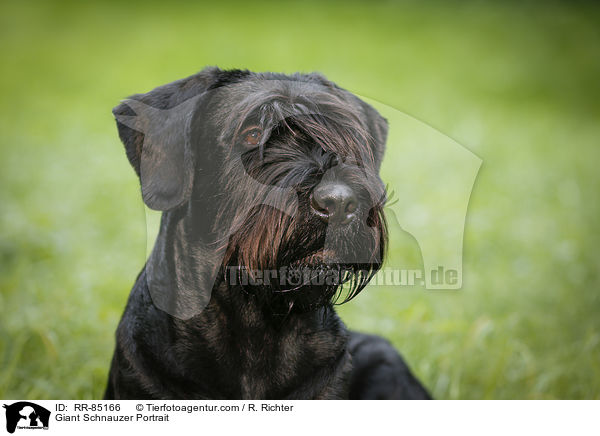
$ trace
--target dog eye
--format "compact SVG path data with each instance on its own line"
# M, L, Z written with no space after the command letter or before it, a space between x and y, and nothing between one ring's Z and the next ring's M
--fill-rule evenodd
M242 135L244 139L244 143L247 145L253 146L258 145L262 136L262 130L258 128L249 128L244 131Z

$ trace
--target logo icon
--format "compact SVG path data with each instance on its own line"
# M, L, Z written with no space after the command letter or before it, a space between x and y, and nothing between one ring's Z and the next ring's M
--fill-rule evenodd
M7 405L2 405L6 410L6 428L9 433L14 433L16 429L48 429L50 416L51 412L43 407L31 402L22 401Z

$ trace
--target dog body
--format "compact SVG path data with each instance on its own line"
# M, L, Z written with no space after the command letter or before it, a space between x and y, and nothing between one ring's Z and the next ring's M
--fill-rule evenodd
M341 298L345 302L361 291L382 264L387 234L383 212L386 192L378 175L387 133L387 122L370 106L316 74L286 76L278 74L208 68L195 75L132 98L114 109L120 134L129 159L140 178L143 198L149 207L163 211L159 235L144 270L139 275L117 331L116 343L105 399L263 399L430 398L392 346L384 339L348 331L333 309L333 303Z

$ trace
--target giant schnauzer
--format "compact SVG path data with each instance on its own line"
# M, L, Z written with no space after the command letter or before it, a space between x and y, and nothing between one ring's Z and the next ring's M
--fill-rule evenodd
M150 208L163 211L159 233L154 247L133 288L116 334L116 344L105 399L425 399L430 397L392 346L382 338L348 331L332 307L357 295L381 267L386 246L386 228L383 210L386 192L378 174L387 135L387 123L374 108L317 73L288 75L235 70L225 71L212 67L186 78L131 97L113 110L128 159L140 178L143 200Z

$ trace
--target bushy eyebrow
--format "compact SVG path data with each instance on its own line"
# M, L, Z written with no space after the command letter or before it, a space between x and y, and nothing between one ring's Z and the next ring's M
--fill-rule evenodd
M264 147L275 129L283 129L293 136L301 135L311 139L324 150L343 156L351 156L365 163L374 163L373 147L364 145L373 145L373 140L358 109L342 98L331 94L331 90L307 93L303 95L287 95L283 92L268 89L258 93L250 93L232 107L228 108L229 112L223 123L221 139L224 143L235 144L239 139L240 134L249 126L256 126L262 128L262 136L258 146L263 154Z

